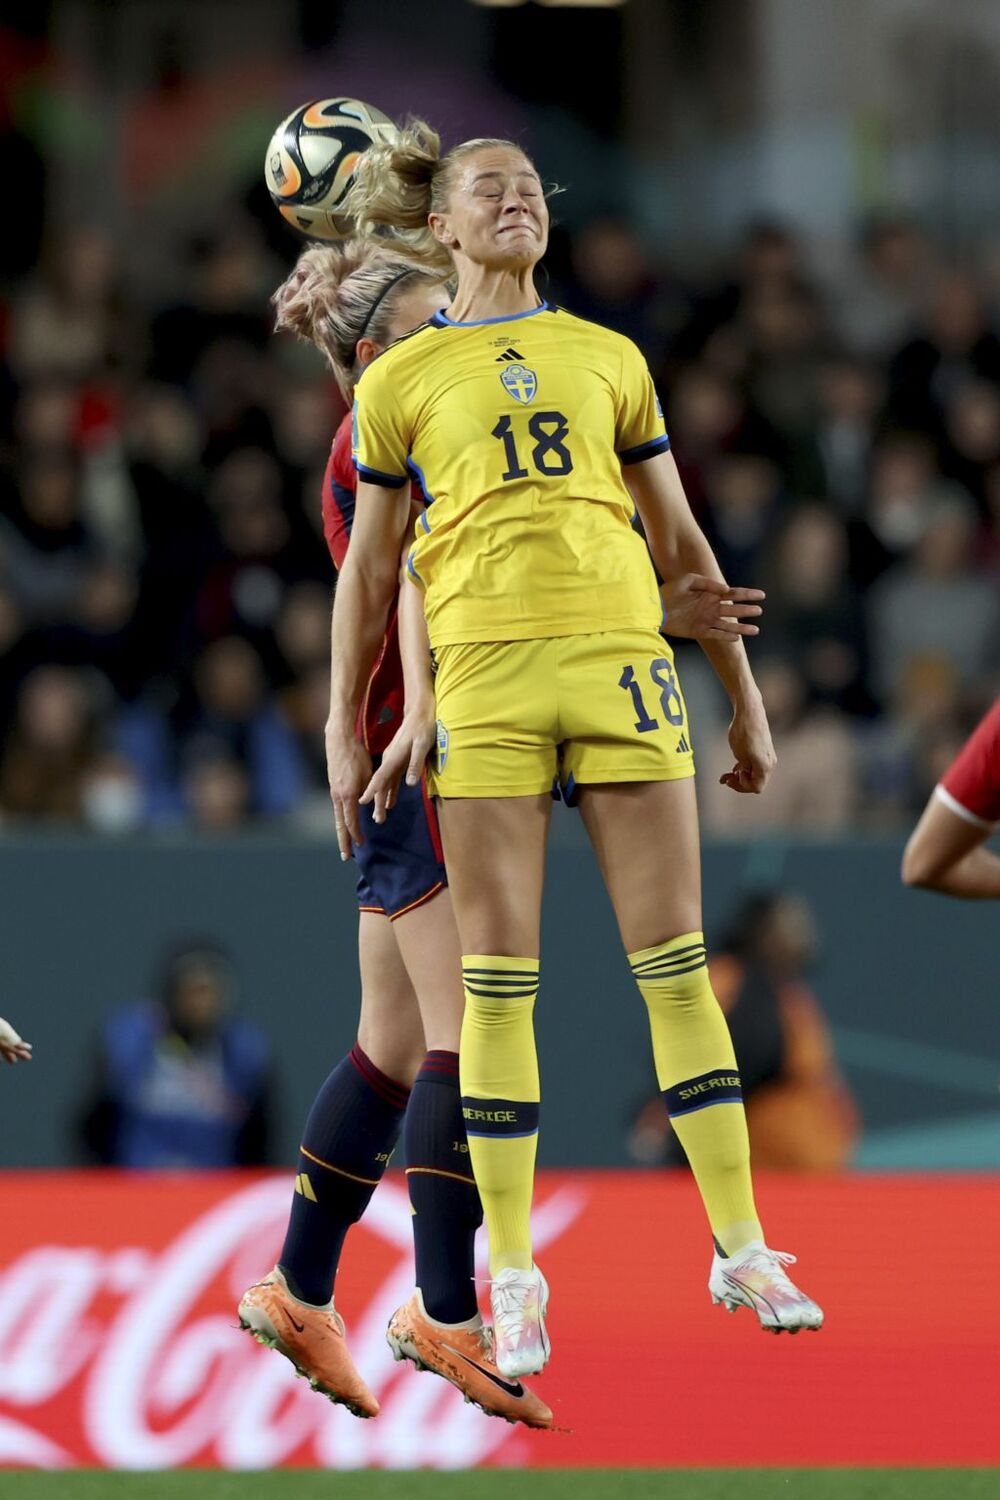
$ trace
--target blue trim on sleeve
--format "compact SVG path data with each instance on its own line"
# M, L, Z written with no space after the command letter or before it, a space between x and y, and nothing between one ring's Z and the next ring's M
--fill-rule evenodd
M406 466L411 476L419 485L426 501L429 504L433 503L434 497L430 492L425 476L421 468L413 459L411 454L406 461Z
M409 576L418 584L422 587L426 588L424 581L417 571L413 563L412 550L407 557L407 561L406 565Z
M354 466L359 477L366 482L393 489L402 488L408 481L408 476L398 476L388 475L382 472L363 465L355 459Z
M345 535L349 538L354 519L355 505L355 494L331 478L330 485L331 499L338 512Z
M670 436L664 435L618 453L619 462L624 465L643 461L670 449Z
M435 313L429 322L439 327L472 327L511 322L534 316L542 312L553 310L547 301L543 301L540 306L520 313L472 321L457 321L447 318L443 312Z

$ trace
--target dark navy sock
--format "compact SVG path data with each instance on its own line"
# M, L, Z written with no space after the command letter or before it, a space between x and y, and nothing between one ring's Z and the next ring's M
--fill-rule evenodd
M356 1045L327 1078L310 1111L301 1144L292 1209L279 1263L293 1293L306 1302L323 1305L330 1298L345 1237L350 1226L361 1218L393 1152L409 1091L383 1074Z
M429 1051L413 1087L405 1121L405 1145L408 1187L413 1214L416 1278L429 1316L443 1323L458 1323L474 1317L478 1309L474 1277L474 1237L483 1215L469 1157L460 1096L457 1052Z

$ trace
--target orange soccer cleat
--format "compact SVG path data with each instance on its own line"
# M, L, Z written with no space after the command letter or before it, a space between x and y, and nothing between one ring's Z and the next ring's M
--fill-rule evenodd
M462 1392L466 1399L491 1416L501 1417L512 1423L520 1422L532 1428L552 1429L553 1413L532 1391L518 1380L509 1380L500 1373L494 1360L492 1332L479 1317L458 1325L442 1324L431 1319L425 1309L419 1287L407 1302L393 1314L388 1326L387 1341L397 1360L408 1359L420 1370L428 1370L445 1378Z
M379 1403L357 1371L347 1347L344 1321L331 1302L321 1307L302 1302L293 1296L280 1269L276 1268L261 1281L249 1288L239 1304L240 1327L248 1332L261 1344L275 1349L292 1363L298 1374L308 1379L312 1388L325 1395L333 1402L343 1404L357 1417L370 1418L379 1415Z

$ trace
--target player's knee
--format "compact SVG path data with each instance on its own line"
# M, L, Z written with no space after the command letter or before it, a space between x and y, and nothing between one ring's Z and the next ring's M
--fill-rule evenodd
M366 1055L378 1070L394 1081L406 1088L411 1088L421 1067L426 1052L422 1030L402 1026L395 1033L387 1028L378 1028L361 1023L358 1033L358 1043Z

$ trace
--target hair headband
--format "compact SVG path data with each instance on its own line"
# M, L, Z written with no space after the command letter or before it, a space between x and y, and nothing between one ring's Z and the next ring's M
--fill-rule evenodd
M416 267L407 267L390 280L371 304L361 330L356 341L355 347L365 335L381 303L397 284L406 277L415 273Z

